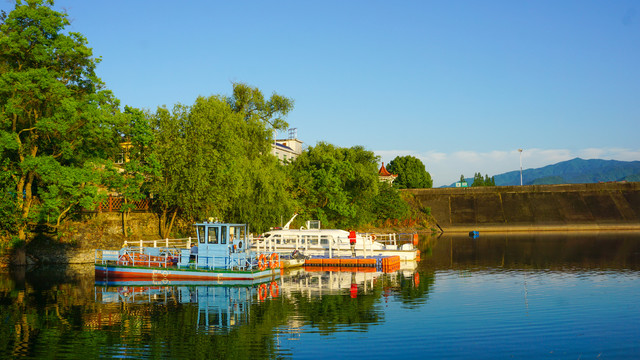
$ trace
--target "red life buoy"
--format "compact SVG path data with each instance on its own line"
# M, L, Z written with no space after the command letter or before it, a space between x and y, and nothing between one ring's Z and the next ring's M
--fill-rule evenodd
M278 296L279 292L279 287L277 283L278 282L272 281L270 284L269 290L270 292L271 297L274 298Z
M272 253L269 260L269 264L271 269L278 268L280 267L279 256L279 254L274 252L275 253Z
M265 256L264 254L260 254L258 260L258 267L261 271L266 269L266 261Z
M258 287L258 299L261 301L265 300L267 295L267 291L266 284L263 284Z

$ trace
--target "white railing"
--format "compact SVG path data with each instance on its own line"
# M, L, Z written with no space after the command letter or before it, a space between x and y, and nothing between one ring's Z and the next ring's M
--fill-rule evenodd
M328 251L330 259L334 256L334 252L339 251L351 251L351 249L342 249L337 245L338 243L333 236L328 236L328 244L319 244L320 237L314 240L319 242L316 244L310 245L310 239L308 236L302 244L300 237L296 235L283 235L279 238L280 244L276 243L273 237L266 238L258 237L252 241L255 246L256 251L261 252L279 252L290 251L293 249L305 252L312 250ZM355 249L359 252L362 251L362 255L366 257L367 255L372 256L373 254L373 245L370 239L372 239L371 234L358 234L362 239L362 247ZM391 234L393 236L393 240L395 243L395 234Z
M409 242L413 242L414 233L364 233L363 236L367 236L371 237L375 241L384 244L396 245Z
M195 238L188 237L188 238L169 239L149 240L135 240L131 241L125 240L123 246L124 247L138 247L141 249L144 247L154 247L177 248L181 248L190 249L192 242L195 242Z

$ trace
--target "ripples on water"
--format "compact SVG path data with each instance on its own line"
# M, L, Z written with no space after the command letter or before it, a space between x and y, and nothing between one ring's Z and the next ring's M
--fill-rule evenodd
M57 277L54 272L0 275L0 358L291 358L298 359L333 358L540 359L584 359L588 358L631 359L640 357L640 261L640 237L587 238L530 236L516 238L482 237L477 241L461 238L430 239L422 242L424 257L417 270L386 274L350 274L293 272L282 277L277 295L260 302L256 288L168 286L134 287L95 287L91 271L58 271L66 275ZM357 296L351 292L352 283L357 285Z

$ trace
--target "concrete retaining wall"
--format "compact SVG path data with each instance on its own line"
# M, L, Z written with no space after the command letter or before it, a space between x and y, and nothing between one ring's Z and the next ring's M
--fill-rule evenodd
M476 230L480 231L557 230L640 230L640 182L631 183L614 183L547 185L458 188L414 189L404 190L413 194L422 206L430 207L433 215L441 227L446 231L465 231Z

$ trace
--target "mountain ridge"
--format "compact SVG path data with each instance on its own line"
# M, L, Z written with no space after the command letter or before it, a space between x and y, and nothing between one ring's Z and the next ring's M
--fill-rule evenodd
M640 161L626 161L594 159L582 159L577 157L573 159L545 166L540 168L522 170L523 185L562 184L589 183L620 181L640 181ZM494 175L495 182L496 186L501 186L520 185L520 171L516 170L500 174ZM466 178L470 187L473 182L473 178ZM452 184L444 187L454 187L455 183Z

